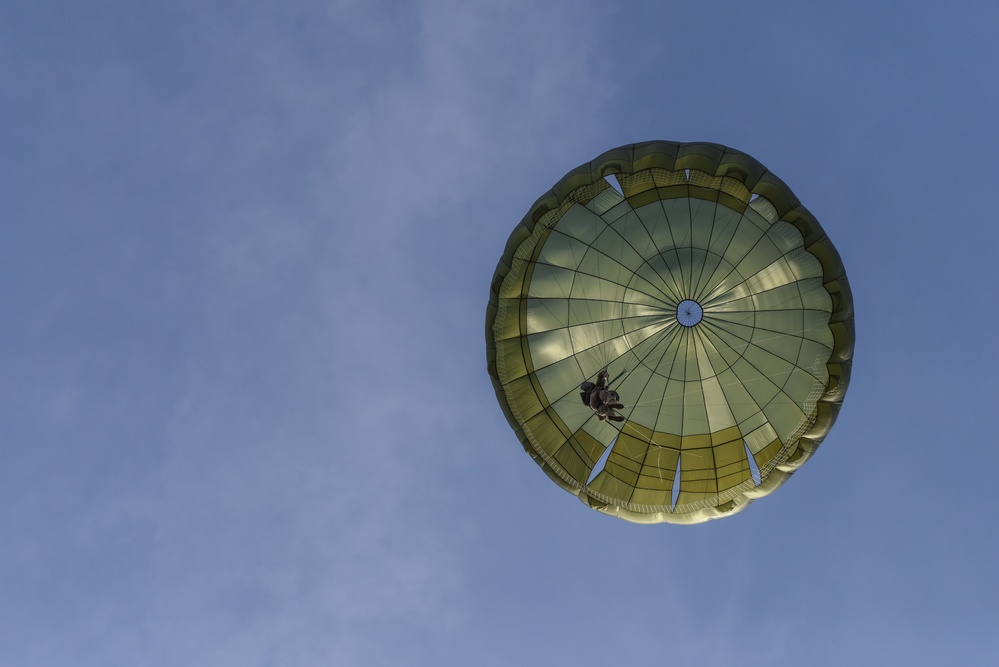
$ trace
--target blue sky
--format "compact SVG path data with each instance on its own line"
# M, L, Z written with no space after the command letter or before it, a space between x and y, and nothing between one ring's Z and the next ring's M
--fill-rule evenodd
M258 1L97 2L4 3L0 21L0 664L26 666L205 666L642 664L895 665L985 664L999 652L994 484L999 455L996 431L996 187L999 49L993 35L999 12L993 3L464 2ZM552 484L526 456L496 403L485 368L484 318L490 279L508 235L536 198L572 168L615 146L650 139L719 142L749 153L782 177L822 223L841 252L855 294L857 342L852 384L839 420L815 458L783 488L735 517L698 526L636 526L591 511Z

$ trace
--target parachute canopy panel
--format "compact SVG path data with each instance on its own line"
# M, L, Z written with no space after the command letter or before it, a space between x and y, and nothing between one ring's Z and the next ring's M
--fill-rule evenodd
M572 171L531 208L512 234L493 278L486 326L488 365L499 402L526 450L553 480L595 509L638 523L696 523L731 514L776 488L813 453L834 422L847 388L854 340L852 298L840 257L818 223L785 185L749 155L716 144L651 142L617 148ZM620 377L614 385L624 405L622 423L603 421L580 398L580 384L593 381L603 368Z

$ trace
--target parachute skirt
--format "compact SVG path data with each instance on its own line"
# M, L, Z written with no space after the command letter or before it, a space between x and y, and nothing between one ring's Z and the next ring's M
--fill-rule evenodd
M815 452L835 421L847 390L854 345L853 299L840 256L816 219L781 181L749 155L717 144L655 141L616 148L572 171L536 202L511 235L492 280L486 322L488 368L500 406L528 454L558 484L595 510L637 523L698 523L733 514L783 484ZM629 371L615 387L626 405L624 423L601 422L579 399L578 387L604 368Z

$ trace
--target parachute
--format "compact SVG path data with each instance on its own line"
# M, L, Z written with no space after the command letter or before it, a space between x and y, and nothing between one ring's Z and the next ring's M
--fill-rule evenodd
M781 485L809 459L835 422L848 386L854 343L853 298L839 254L817 221L782 181L749 155L717 144L656 141L619 147L572 171L536 202L511 235L493 277L486 321L488 368L500 406L527 452L555 482L596 510L638 523L697 523L734 514ZM615 376L625 421L601 420L580 398L580 387L606 368Z

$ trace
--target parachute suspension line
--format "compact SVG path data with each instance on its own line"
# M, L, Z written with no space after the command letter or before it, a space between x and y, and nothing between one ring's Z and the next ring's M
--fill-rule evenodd
M628 372L628 369L625 369L621 372L606 384L608 388L612 386L615 382Z
M626 368L611 380L609 380L606 386L609 388L610 386L624 375L630 371ZM590 376L590 377L586 379L593 379L596 376ZM605 368L600 370L606 370L606 366ZM597 374L599 376L599 370Z

